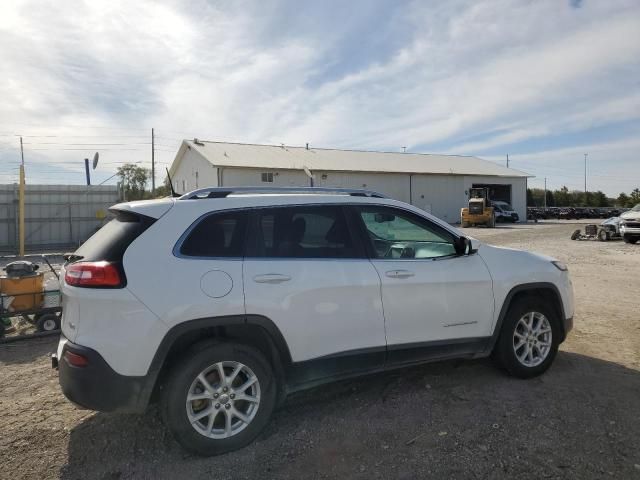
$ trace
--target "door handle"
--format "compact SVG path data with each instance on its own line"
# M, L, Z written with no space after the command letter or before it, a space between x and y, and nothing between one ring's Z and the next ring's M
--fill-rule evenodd
M267 274L257 275L253 277L254 282L258 283L277 284L292 280L291 277L287 275L271 273L272 274Z
M390 278L397 278L401 279L413 277L415 275L413 272L406 270L390 270L385 273L386 276Z

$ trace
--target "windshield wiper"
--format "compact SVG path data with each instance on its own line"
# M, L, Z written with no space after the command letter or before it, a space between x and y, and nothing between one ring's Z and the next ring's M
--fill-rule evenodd
M80 260L84 258L84 256L73 253L65 253L64 252L63 257L67 263L72 263L76 261Z

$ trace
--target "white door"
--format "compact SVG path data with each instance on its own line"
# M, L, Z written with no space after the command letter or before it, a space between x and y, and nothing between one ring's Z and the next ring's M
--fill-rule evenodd
M294 362L325 358L356 358L357 354L371 354L366 360L381 364L384 360L385 344L384 321L380 297L380 282L377 272L352 234L340 206L326 205L303 205L260 209L254 211L250 224L248 252L244 262L244 284L246 313L266 316L273 321L280 330L288 345ZM340 362L331 361L331 366L340 371ZM356 361L350 365L375 366L360 364Z
M382 295L386 325L387 341L390 350L400 346L417 346L431 342L455 341L489 336L494 312L494 303L491 277L483 261L477 254L457 255L454 243L455 235L427 219L405 210L387 207L363 206L356 207L364 229L365 237L370 241L372 261L380 276L382 283Z

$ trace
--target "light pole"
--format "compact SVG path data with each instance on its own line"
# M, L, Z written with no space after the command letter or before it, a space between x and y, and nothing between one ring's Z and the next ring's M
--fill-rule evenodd
M588 154L586 153L584 153L584 191L586 196L587 190L587 158Z

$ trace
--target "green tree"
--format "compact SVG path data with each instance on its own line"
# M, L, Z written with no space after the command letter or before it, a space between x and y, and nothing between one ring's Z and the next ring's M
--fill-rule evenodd
M632 207L640 203L640 188L636 188L631 192L630 196L628 206Z
M546 193L546 203L547 207L555 206L555 200L553 192L551 190L547 190Z
M526 196L527 194L526 200L527 198L526 204L531 207L536 206L533 196L532 190L529 187L527 190Z
M117 174L120 179L123 191L124 199L128 201L141 199L145 198L145 191L149 178L149 169L133 164L126 164L117 168Z
M560 190L556 190L554 193L555 200L556 204L556 206L562 206L560 207L569 206L569 192L567 187L563 186Z
M620 193L616 201L617 206L622 207L626 207L628 204L630 200L628 195L623 192L621 193Z
M595 199L594 198L595 206L600 207L608 207L609 203L608 199L605 194L601 191L597 191L594 195Z
M171 186L170 188L168 177L166 177L163 183L163 185L156 187L155 195L153 195L153 198L161 198L171 196Z

